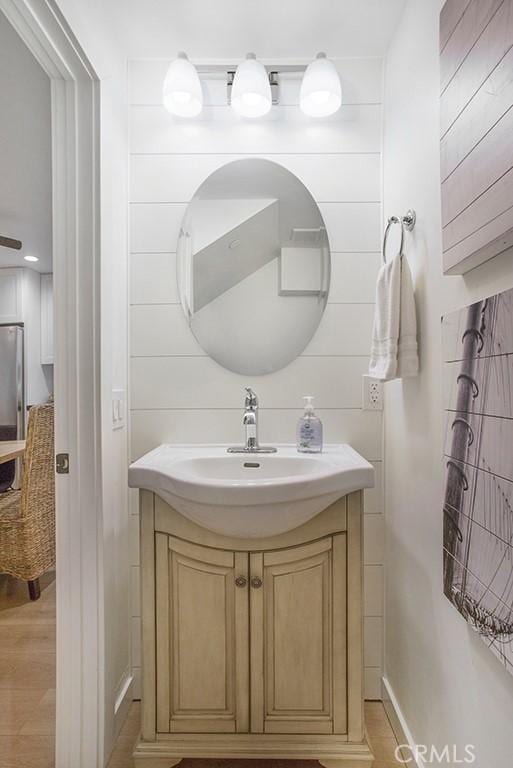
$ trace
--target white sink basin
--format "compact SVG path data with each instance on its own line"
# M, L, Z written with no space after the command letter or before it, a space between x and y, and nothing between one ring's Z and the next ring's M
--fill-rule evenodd
M222 534L238 537L265 537L279 534L299 526L313 517L339 498L355 490L372 487L374 483L374 468L348 445L327 445L321 454L299 454L292 445L280 445L276 454L228 454L224 445L161 445L132 464L129 469L129 486L153 491L186 517L206 528Z

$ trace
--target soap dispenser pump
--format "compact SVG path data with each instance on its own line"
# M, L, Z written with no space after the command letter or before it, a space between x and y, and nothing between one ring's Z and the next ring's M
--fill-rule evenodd
M309 453L321 453L323 444L323 429L321 420L315 414L313 402L313 396L304 396L305 403L303 416L299 419L297 427L297 448L298 452Z

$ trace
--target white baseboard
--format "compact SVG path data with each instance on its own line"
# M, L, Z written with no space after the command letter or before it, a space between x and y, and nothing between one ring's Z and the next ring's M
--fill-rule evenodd
M128 713L128 710L132 702L133 696L132 690L133 686L133 677L131 673L127 672L118 689L115 701L114 710L114 729L117 738Z
M426 763L419 755L416 759L412 756L416 754L413 750L415 742L392 688L387 678L382 677L382 697L384 707L399 745L406 744L412 749L412 752L408 751L408 756L411 761L404 765L408 768L426 768Z

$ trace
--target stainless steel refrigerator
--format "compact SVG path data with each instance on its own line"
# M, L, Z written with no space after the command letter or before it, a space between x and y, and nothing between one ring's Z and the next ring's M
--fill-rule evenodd
M23 328L18 325L0 325L0 440L11 440L24 439L25 434L24 373ZM16 461L0 464L0 492L5 491L15 484L16 468Z

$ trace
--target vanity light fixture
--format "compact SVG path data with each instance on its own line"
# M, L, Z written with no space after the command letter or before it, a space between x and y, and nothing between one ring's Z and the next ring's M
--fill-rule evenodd
M268 113L272 105L272 95L268 72L261 62L257 61L255 53L248 53L246 59L237 68L233 81L231 92L231 105L235 112L244 117L254 118L263 116Z
M169 65L163 84L163 105L170 113L182 117L195 117L201 112L203 104L203 96L201 83L196 68L189 60L185 53L179 52L177 58Z
M300 108L307 115L313 117L325 117L333 114L340 108L342 99L340 78L332 61L328 59L325 53L318 53L316 59L309 64L303 77L300 93Z

